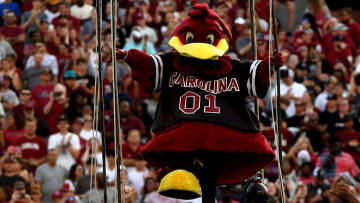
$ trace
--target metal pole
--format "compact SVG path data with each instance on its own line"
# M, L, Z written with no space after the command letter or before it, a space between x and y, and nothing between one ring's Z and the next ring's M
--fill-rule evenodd
M107 178L106 171L106 150L105 133L104 106L104 102L102 74L102 57L101 46L102 24L102 0L97 0L96 3L96 15L97 13L96 24L97 31L96 42L97 46L96 46L98 57L98 66L99 88L100 100L99 105L100 115L99 117L101 121L102 127L101 125L102 141L102 152L103 166L104 186L104 203L107 203L107 185L106 176Z

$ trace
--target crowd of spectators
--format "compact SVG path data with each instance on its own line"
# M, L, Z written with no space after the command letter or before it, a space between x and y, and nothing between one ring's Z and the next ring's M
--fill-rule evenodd
M102 74L104 89L105 110L104 114L105 126L100 125L99 131L93 130L95 78L97 74L96 40L96 11L93 0L0 0L0 203L26 202L30 203L99 202L107 191L109 202L115 202L115 165L113 99L112 89L113 71L111 60L111 32L110 28L111 8L109 2L104 2L101 37L102 43ZM283 121L283 170L286 198L289 203L354 202L360 197L360 67L359 63L360 27L349 7L333 12L334 7L323 0L309 0L300 24L294 23L295 5L293 0L276 0L274 5L285 4L288 15L287 25L277 24L279 47L286 63L281 69L281 106ZM197 201L182 201L161 196L156 191L158 186L155 169L147 165L138 152L152 136L151 125L160 93L146 93L142 87L130 77L131 68L119 61L116 65L120 95L121 134L124 164L121 168L121 175L125 180L127 202L157 203L162 202L176 203ZM117 24L117 47L125 49L137 48L148 54L154 54L172 50L168 43L174 27L185 18L194 0L119 0ZM244 60L253 58L251 51L251 26L247 0L212 0L210 5L221 17L232 31L233 39L229 41L230 46L229 55ZM258 58L263 59L269 55L269 0L255 0L255 14ZM268 140L274 146L270 101L274 99L275 92L272 88L265 99L259 100L261 125ZM265 182L270 194L270 202L279 203L280 191L277 164L275 160L265 170ZM217 201L226 203L240 201L242 184L218 187ZM106 160L102 159L101 148L104 143L107 147ZM102 166L106 162L107 177L103 176ZM101 128L105 133L105 144L102 140ZM108 190L104 191L104 184L108 184Z

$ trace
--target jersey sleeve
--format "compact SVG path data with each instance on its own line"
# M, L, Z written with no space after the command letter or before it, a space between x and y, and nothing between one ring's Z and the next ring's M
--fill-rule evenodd
M245 87L246 91L246 95L261 98L265 97L268 91L269 83L269 73L268 60L259 60L251 61L247 60L241 61L239 60L235 60L236 62L232 64L236 66L237 67L232 67L236 69L237 69L236 73L240 74L240 78L241 82Z
M148 55L136 49L132 49L128 51L128 56L126 60L132 71L132 78L137 81L141 85L142 85L147 92L155 92L160 90L162 86L163 81L164 69L164 61L163 59L166 54L162 55Z

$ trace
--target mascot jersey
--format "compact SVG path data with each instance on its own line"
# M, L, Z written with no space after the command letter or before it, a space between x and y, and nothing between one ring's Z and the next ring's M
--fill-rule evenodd
M259 122L253 111L248 107L247 96L262 97L266 95L269 84L269 75L268 60L260 61L243 61L231 58L224 54L228 48L224 33L231 39L231 33L218 15L204 4L196 4L188 17L175 28L169 43L175 50L159 55L148 55L140 51L132 49L119 55L132 68L132 77L148 91L162 91L157 108L153 129L155 135L144 147L141 152L145 160L153 166L178 168L189 154L200 151L223 154L219 164L220 172L216 180L216 184L228 184L240 182L251 176L271 162L275 156L273 151L262 134L259 126Z

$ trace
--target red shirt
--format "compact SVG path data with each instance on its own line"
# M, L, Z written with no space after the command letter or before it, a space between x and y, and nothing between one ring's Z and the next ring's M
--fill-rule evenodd
M352 39L358 43L360 43L360 25L356 22L355 21L351 24L349 24L347 25L349 29L348 32L350 35Z
M10 26L6 25L1 28L1 32L4 36L8 38L12 38L16 37L21 34L25 34L24 29L19 26ZM23 59L24 56L23 51L23 43L19 42L15 43L11 43L12 48L15 50L18 59Z
M355 160L358 161L360 160L360 152L357 151L356 148L360 143L360 132L359 132L355 130L351 132L346 132L343 130L342 130L337 133L336 134L336 135L339 139L342 146L345 146L344 151L352 155ZM351 146L349 145L353 144L356 146Z
M80 150L79 155L76 161L78 162L76 163L80 163L82 162L81 160L83 155L86 150L87 145L87 141L81 137L79 136L78 135L80 142Z
M122 146L122 154L125 159L134 159L136 155L136 154L140 153L140 150L142 146L141 145L137 148L136 152L135 150L134 152L128 143L124 143Z
M7 129L3 131L5 140L7 147L10 146L15 146L19 138L22 138L20 137L24 136L24 129L18 130L11 129Z
M72 28L76 29L78 33L79 31L80 33L80 22L76 17L70 16L70 19L72 24ZM52 24L56 27L58 27L59 23L59 17L60 16L56 17L52 20Z
M145 129L145 126L143 122L138 118L135 116L131 115L127 117L129 118L121 118L120 121L121 128L124 129L128 130L137 129L144 133ZM114 120L113 118L108 121L108 122L105 129L107 133L108 132L112 132L114 128Z
M42 138L38 136L36 136L30 139L24 136L21 136L17 141L16 145L20 147L22 151L22 158L25 159L31 159L31 158L35 159L39 159L47 155L47 146L46 141Z
M53 134L58 132L57 123L58 119L62 113L63 113L65 109L63 105L58 103L55 99L51 110L46 116L46 119L48 122L49 129L52 135Z
M334 50L336 49L330 50L330 51L326 53L326 58L332 66L333 66L338 63L342 63L348 68L350 68L351 64L349 60L348 61L348 57L352 57L351 50L347 47L339 51Z
M43 112L43 109L48 102L49 100L50 95L53 90L55 85L53 83L49 83L51 84L45 85L40 84L33 87L32 92L32 97L35 102L35 108L37 116L39 116L39 118L44 119L46 118Z

